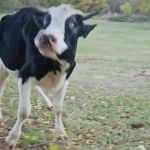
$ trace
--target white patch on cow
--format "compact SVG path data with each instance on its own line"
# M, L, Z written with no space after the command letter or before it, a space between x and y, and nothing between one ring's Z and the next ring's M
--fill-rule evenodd
M24 121L29 115L31 111L30 95L31 95L32 88L33 88L36 81L37 80L33 77L31 78L29 78L23 85L22 82L22 78L18 79L19 96L20 101L19 99L19 104L18 115L17 120L14 126L10 132L8 137L6 138L6 142L10 147L13 146L13 148L16 144L19 137L20 137L21 131L22 126Z
M0 60L0 119L2 119L3 115L2 117L1 103L1 97L2 97L5 85L5 82L6 78L8 75L7 71L1 59Z
M62 121L63 111L63 107L64 99L68 84L68 81L65 81L63 84L63 85L60 90L56 93L54 100L54 104L55 118L55 125L56 133L63 138L67 138L67 134L66 134L64 126Z
M35 45L40 45L39 42L40 33L41 34L45 33L44 34L46 35L55 37L56 41L53 46L54 51L58 54L61 54L68 48L67 45L64 40L65 32L65 23L67 19L73 15L80 14L78 15L83 15L83 13L79 10L75 9L70 5L62 4L62 5L55 7L51 7L48 11L48 12L51 16L51 22L49 26L44 30L39 31L39 32L35 38ZM49 56L50 55L46 54L46 51L42 52L44 50L38 48L41 54ZM47 54L49 52L48 50Z
M8 73L13 76L17 78L19 74L19 70L15 70L13 71L7 68L6 68Z
M67 46L64 40L65 28L65 23L67 19L73 15L78 14L82 15L82 12L73 8L71 5L66 5L64 4L56 7L52 7L49 9L49 13L51 16L51 21L50 25L46 28L45 32L50 35L52 35L57 39L58 45L57 53L60 54L67 49Z

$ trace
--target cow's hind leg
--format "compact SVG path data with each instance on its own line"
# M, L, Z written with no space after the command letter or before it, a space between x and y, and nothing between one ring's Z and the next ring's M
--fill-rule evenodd
M53 104L50 99L42 89L41 87L37 86L36 85L36 90L39 92L42 97L42 99L40 99L42 103L43 103L47 106L50 111L54 110L53 109Z
M10 132L8 137L6 139L6 146L10 149L14 148L21 133L21 129L24 122L28 117L30 115L31 109L30 97L32 89L35 83L35 78L30 78L24 83L23 84L21 79L20 78L18 82L19 92L19 106L17 120L14 126Z
M1 120L3 116L2 115L1 104L1 100L3 93L4 90L6 77L8 76L8 73L6 69L5 69L3 64L1 60L0 61L0 118Z

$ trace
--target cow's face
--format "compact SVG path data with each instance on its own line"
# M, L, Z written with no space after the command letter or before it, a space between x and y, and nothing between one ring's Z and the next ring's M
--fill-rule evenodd
M83 21L84 21L85 17L83 13L80 11L73 8L69 5L61 5L59 6L50 8L47 15L46 16L43 21L43 24L46 25L45 28L41 29L36 36L34 41L36 46L39 50L41 54L47 57L51 57L50 58L54 56L60 55L66 51L67 50L75 50L77 45L77 41L80 36L86 37L91 30L96 26L94 25L85 25Z

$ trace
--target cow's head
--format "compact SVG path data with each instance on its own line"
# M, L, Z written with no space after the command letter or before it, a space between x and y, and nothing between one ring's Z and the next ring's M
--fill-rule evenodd
M38 48L41 54L47 57L57 56L63 54L65 51L70 50L75 53L78 38L82 36L83 37L85 38L89 33L96 25L92 25L84 24L84 21L95 15L94 13L86 15L84 14L80 11L76 9L75 9L70 5L63 5L65 4L55 7L51 7L48 11L48 12L42 23L40 19L36 18L34 18L36 23L40 26L44 25L43 26L34 39L36 47Z

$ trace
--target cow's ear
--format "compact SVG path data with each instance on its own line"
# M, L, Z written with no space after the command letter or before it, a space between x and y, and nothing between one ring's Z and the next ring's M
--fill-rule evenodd
M85 24L87 25L83 25L81 35L81 37L82 35L85 39L89 33L96 27L96 23L95 25L89 25Z

